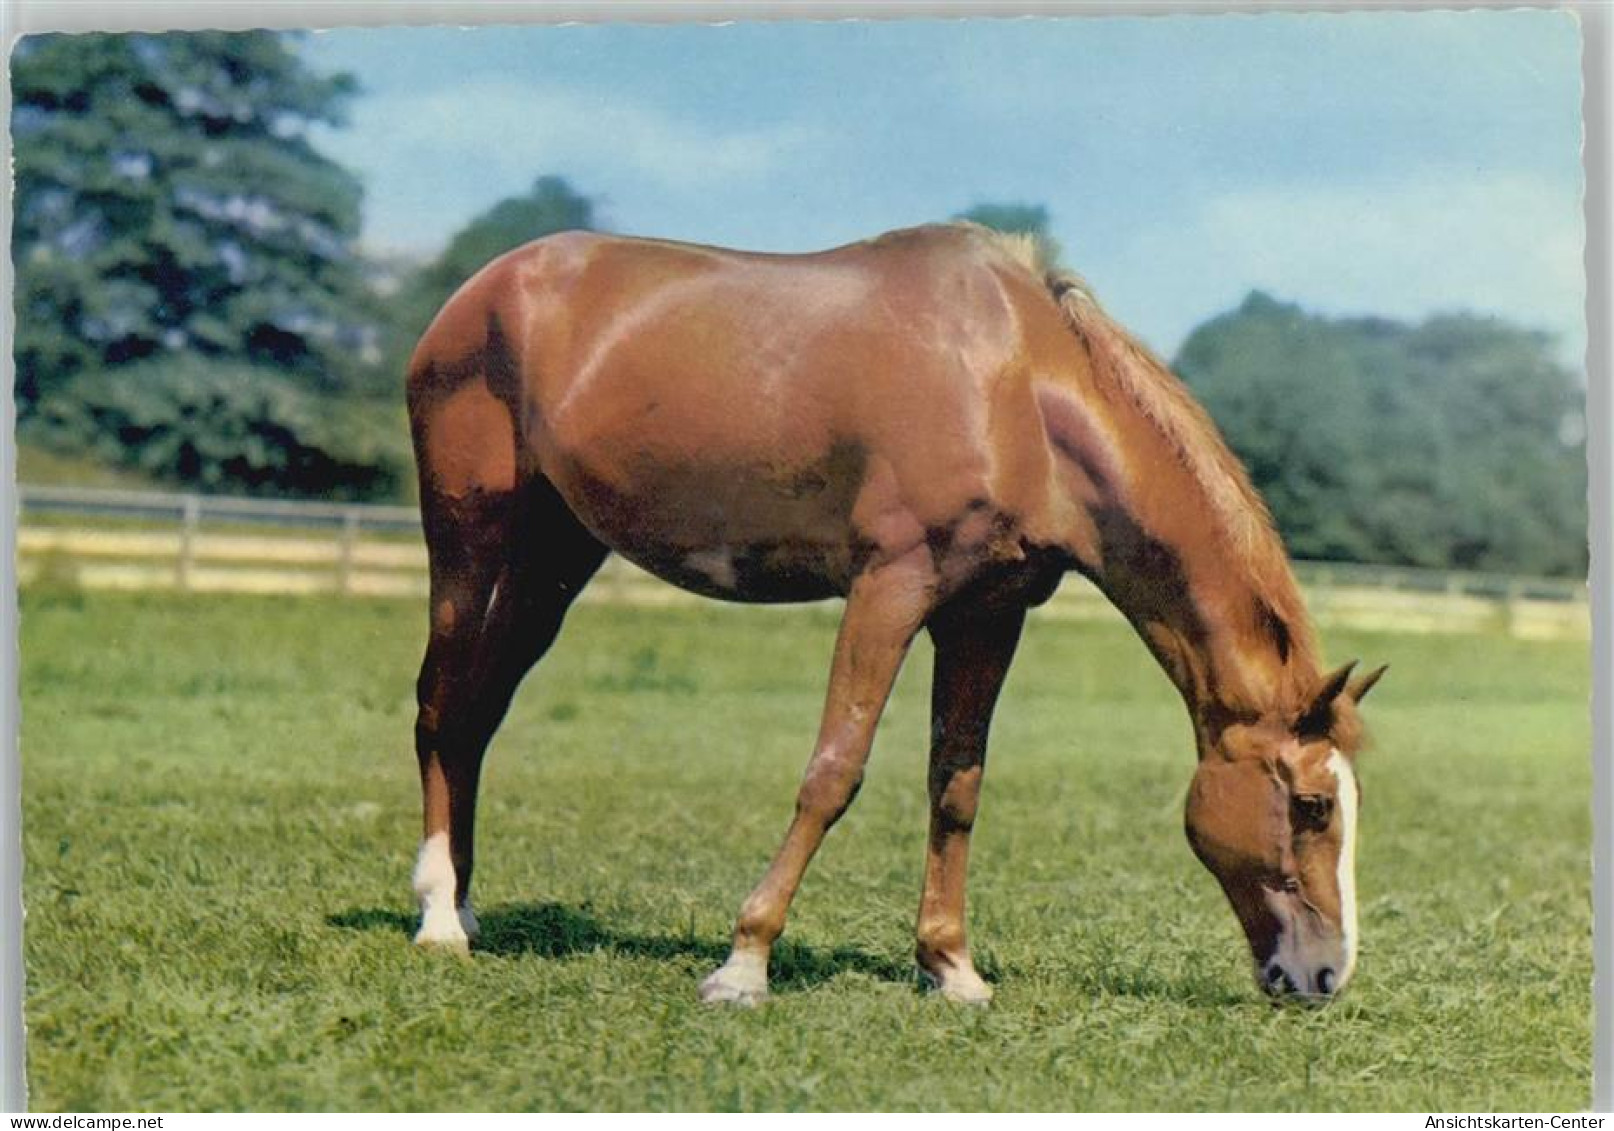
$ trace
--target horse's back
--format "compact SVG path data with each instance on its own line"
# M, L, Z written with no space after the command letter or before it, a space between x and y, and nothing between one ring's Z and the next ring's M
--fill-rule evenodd
M531 245L507 265L520 293L527 393L554 441L569 447L596 445L622 427L640 434L638 417L659 417L645 440L674 429L685 446L714 454L734 443L741 450L764 444L774 454L821 445L833 435L863 441L887 425L911 432L933 406L955 411L980 402L1009 367L1017 351L1017 320L989 263L975 257L972 242L943 227L802 256L768 255L602 236Z

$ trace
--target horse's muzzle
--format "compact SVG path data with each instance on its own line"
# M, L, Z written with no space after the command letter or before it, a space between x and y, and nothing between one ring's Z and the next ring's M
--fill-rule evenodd
M1344 987L1344 981L1336 965L1324 964L1309 969L1304 967L1290 968L1274 959L1257 969L1257 980L1264 992L1276 1001L1290 1001L1307 1004L1324 1004L1336 997Z

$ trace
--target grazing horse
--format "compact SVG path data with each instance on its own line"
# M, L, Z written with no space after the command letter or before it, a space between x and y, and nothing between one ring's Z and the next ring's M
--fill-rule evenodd
M408 396L430 566L430 636L418 685L417 747L426 815L414 882L423 913L416 942L464 950L478 930L469 900L477 787L484 751L521 678L553 643L567 609L610 550L696 594L749 603L845 598L820 728L783 844L739 913L730 956L699 988L703 1000L752 1004L766 995L768 957L811 856L858 791L877 721L911 641L922 628L935 642L928 854L917 926L917 963L946 998L980 1004L991 998L965 942L965 875L991 716L1029 609L1048 598L1067 570L1087 576L1128 619L1185 699L1199 758L1185 808L1189 843L1223 888L1249 941L1258 981L1270 994L1329 998L1350 979L1357 947L1354 875L1360 699L1383 669L1352 681L1350 665L1322 675L1306 610L1265 508L1207 416L1163 365L1103 312L1078 277L1044 268L1029 241L950 223L905 230L818 254L770 255L576 232L546 237L495 260L459 290L426 332L410 364Z

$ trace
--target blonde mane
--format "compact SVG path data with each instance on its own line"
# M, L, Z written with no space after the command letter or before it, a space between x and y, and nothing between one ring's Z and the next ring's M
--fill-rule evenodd
M1074 271L1044 261L1043 245L1030 234L1000 232L967 222L962 225L985 235L1003 253L1041 279L1069 327L1085 346L1095 378L1121 393L1162 436L1181 465L1199 485L1226 545L1251 575L1257 596L1283 621L1294 649L1315 662L1315 643L1308 616L1269 511L1236 455L1230 450L1209 414L1165 363L1103 310L1086 281Z

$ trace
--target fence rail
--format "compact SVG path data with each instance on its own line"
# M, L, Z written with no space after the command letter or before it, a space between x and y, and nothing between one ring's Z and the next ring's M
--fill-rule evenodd
M19 579L24 585L51 578L92 588L170 588L180 590L404 596L426 593L426 557L416 508L367 504L316 503L24 485L20 488ZM1302 560L1294 566L1319 624L1399 631L1501 630L1528 637L1586 637L1589 627L1586 586L1571 580ZM583 599L667 605L695 600L613 555ZM1053 616L1102 618L1117 615L1090 584L1073 575L1049 604Z

